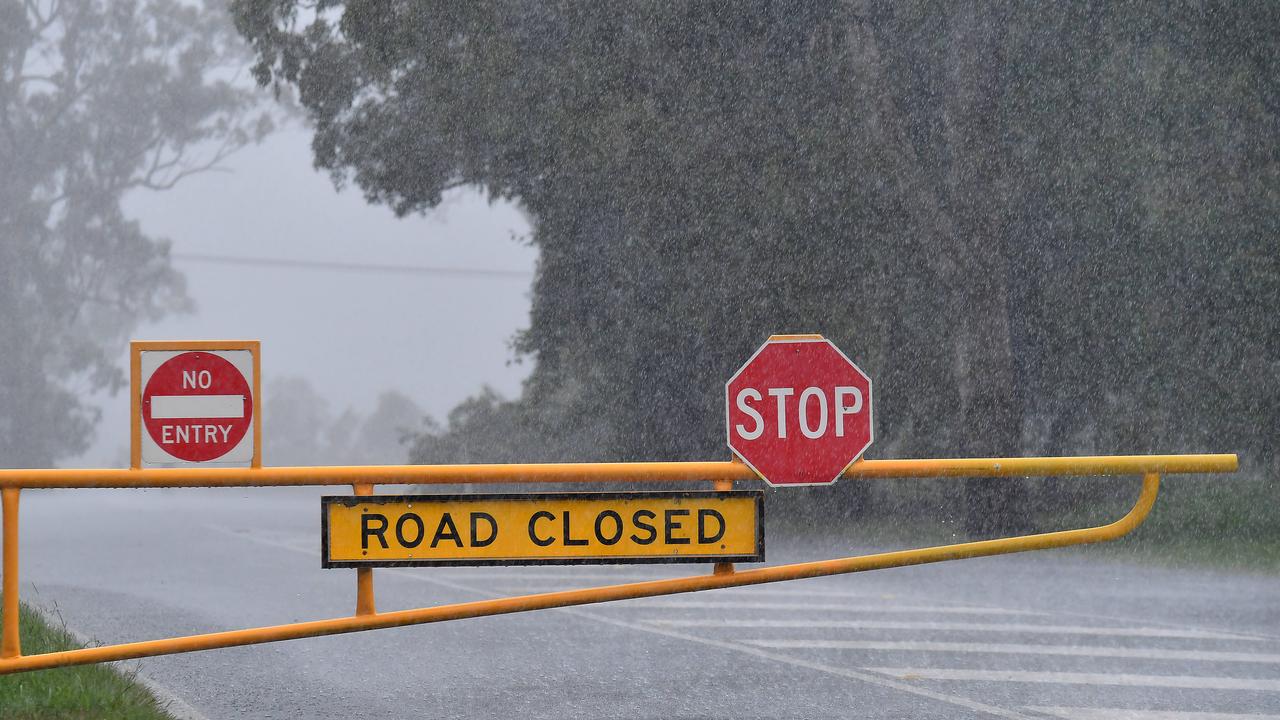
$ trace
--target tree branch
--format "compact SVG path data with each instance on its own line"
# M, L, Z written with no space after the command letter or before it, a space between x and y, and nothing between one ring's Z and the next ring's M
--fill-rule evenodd
M163 162L159 160L163 152L163 144L157 148L151 166L141 177L124 184L125 188L144 188L152 190L164 190L173 189L182 179L204 172L230 172L230 168L220 167L221 162L243 147L243 143L234 142L227 138L206 162L184 166L182 161L186 152L185 144L179 147L173 156ZM176 173L168 174L173 168L180 168Z

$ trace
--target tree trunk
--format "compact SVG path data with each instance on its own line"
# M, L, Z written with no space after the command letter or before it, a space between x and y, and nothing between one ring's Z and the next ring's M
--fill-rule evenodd
M957 311L954 341L955 376L960 384L958 448L966 456L1004 456L1020 454L1023 409L1018 397L1010 318L1010 239L1008 235L1007 148L1001 118L1004 96L1006 12L998 6L981 10L970 4L956 6L949 27L946 55L948 88L943 119L946 140L944 193L952 213L954 273L951 289ZM982 535L1017 531L1027 526L1025 491L1018 479L968 479L965 484L965 520L970 534Z

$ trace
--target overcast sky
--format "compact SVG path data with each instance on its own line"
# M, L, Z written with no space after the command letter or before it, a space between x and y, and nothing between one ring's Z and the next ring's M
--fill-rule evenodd
M527 325L530 283L537 253L527 245L528 223L515 207L504 203L490 205L482 195L469 191L455 193L432 215L397 219L386 207L368 205L356 188L337 193L328 177L312 169L308 131L293 127L241 152L226 163L234 172L193 176L169 192L138 192L128 198L126 209L150 235L170 238L196 312L139 328L135 340L261 339L264 388L282 375L303 376L328 398L335 413L349 406L366 413L382 390L395 389L406 394L437 419L486 383L511 398L531 367L513 363L509 343L514 333ZM91 451L69 465L111 466L128 457L127 395L102 399L104 415ZM184 255L206 255L418 267L470 268L505 271L512 274L481 275L375 272L197 261ZM127 368L127 347L119 348L120 367ZM264 416L264 438L271 433L269 418Z

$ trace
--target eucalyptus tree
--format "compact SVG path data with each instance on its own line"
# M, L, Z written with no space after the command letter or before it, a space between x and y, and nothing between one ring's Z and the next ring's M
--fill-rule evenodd
M122 210L122 200L130 191L167 189L194 173L215 169L228 155L271 129L267 114L255 110L260 93L234 80L245 59L243 46L223 11L174 1L110 2L103 0L1 0L0 5L0 466L47 466L87 448L98 413L87 397L96 391L117 391L125 381L117 363L128 335L139 322L192 307L181 276L171 265L167 241L149 236Z
M257 52L256 77L263 84L295 88L313 123L316 165L401 214L428 211L451 189L468 185L520 203L533 217L540 256L529 327L516 338L516 351L537 363L518 403L478 396L419 444L420 460L520 452L526 457L689 458L723 454L722 383L769 333L821 331L846 349L876 379L877 439L872 456L1153 450L1207 436L1179 413L1194 406L1204 426L1230 427L1260 441L1245 424L1276 421L1276 313L1258 313L1257 304L1277 298L1276 266L1276 5L1265 3L1190 3L1166 10L1137 5L881 2L831 4L612 2L554 4L236 0L236 24ZM941 502L963 508L972 530L982 533L1024 525L1021 482L979 480ZM1189 374L1209 367L1215 379L1237 364L1251 378L1199 393ZM505 438L478 446L454 435Z

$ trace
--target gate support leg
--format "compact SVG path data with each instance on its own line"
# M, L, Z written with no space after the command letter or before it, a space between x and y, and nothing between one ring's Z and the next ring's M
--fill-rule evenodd
M734 564L730 562L716 562L713 566L713 575L726 575L735 573ZM735 483L731 480L717 480L713 482L715 491L732 491Z
M357 588L356 611L357 616L376 614L373 577L373 568L357 568ZM370 484L353 484L354 495L361 496L374 495L374 487Z
M18 535L18 510L20 494L19 488L6 488L0 489L0 501L2 501L3 533L2 567L3 575L3 626L0 630L0 658L15 658L21 656L19 620Z

